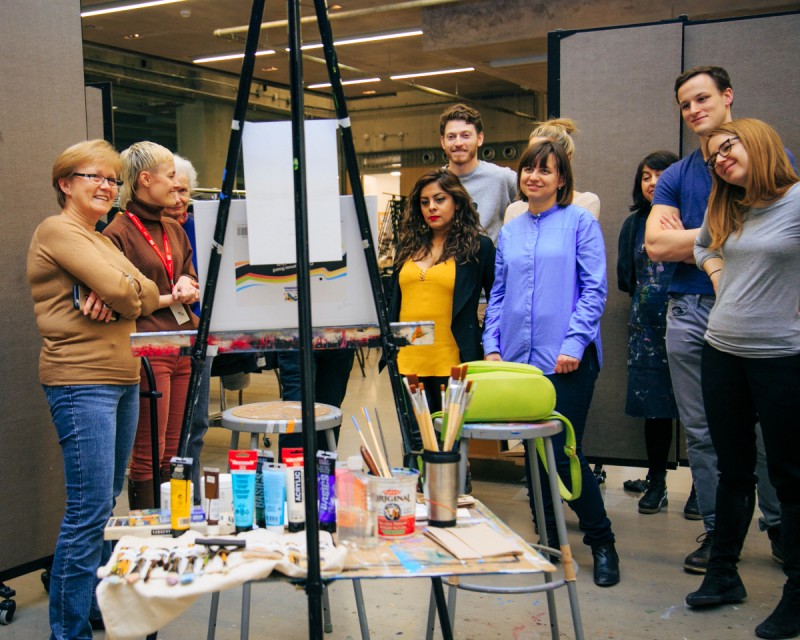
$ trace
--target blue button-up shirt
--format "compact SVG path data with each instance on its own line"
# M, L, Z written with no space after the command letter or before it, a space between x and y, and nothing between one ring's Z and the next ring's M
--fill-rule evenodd
M599 223L589 212L575 205L564 207L558 205L538 215L523 214L502 227L498 240L495 268L495 279L487 309L483 339L484 353L499 353L504 360L531 364L540 368L546 374L553 374L559 353L581 360L585 349L592 342L596 343L598 359L602 365L600 321L606 303L607 287L605 248Z

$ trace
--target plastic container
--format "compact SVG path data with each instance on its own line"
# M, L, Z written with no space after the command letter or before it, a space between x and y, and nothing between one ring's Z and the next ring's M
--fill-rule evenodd
M406 468L392 470L392 477L387 478L373 476L369 477L370 494L375 511L376 518L377 536L385 538L397 538L409 536L415 532L416 490L419 475L418 471Z
M348 547L364 549L373 548L377 543L375 531L375 518L369 507L371 503L368 496L369 487L368 478L361 470L361 456L352 456L345 462L339 462L336 467L337 531L337 540Z

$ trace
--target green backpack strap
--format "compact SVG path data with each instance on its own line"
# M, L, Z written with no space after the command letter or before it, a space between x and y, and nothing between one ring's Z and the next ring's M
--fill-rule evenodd
M570 492L566 487L559 476L557 475L560 496L565 500L570 501L575 500L580 497L582 488L582 475L579 461L576 450L576 439L574 429L570 421L564 416L557 412L553 412L546 420L557 420L563 423L565 429L566 443L564 447L564 452L569 460L572 491ZM536 438L536 448L545 471L549 473L543 441L541 438Z

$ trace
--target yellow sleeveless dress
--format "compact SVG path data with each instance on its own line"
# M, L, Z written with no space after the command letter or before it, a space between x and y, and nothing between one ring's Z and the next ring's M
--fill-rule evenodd
M401 305L399 315L399 321L431 320L435 322L434 344L400 348L398 354L398 369L401 374L415 373L420 376L449 376L452 368L460 363L459 350L451 331L452 314L455 280L455 260L451 258L442 263L436 264L425 270L410 259L403 264L399 276L399 284L401 292Z

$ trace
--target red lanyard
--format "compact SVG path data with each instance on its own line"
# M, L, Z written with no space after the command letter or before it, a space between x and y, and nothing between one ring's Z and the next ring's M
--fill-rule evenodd
M166 230L162 222L162 237L164 253L158 248L150 234L143 225L137 216L129 211L125 211L127 215L142 235L159 257L165 268L170 281L170 285L174 285L173 274L174 276L174 264Z

